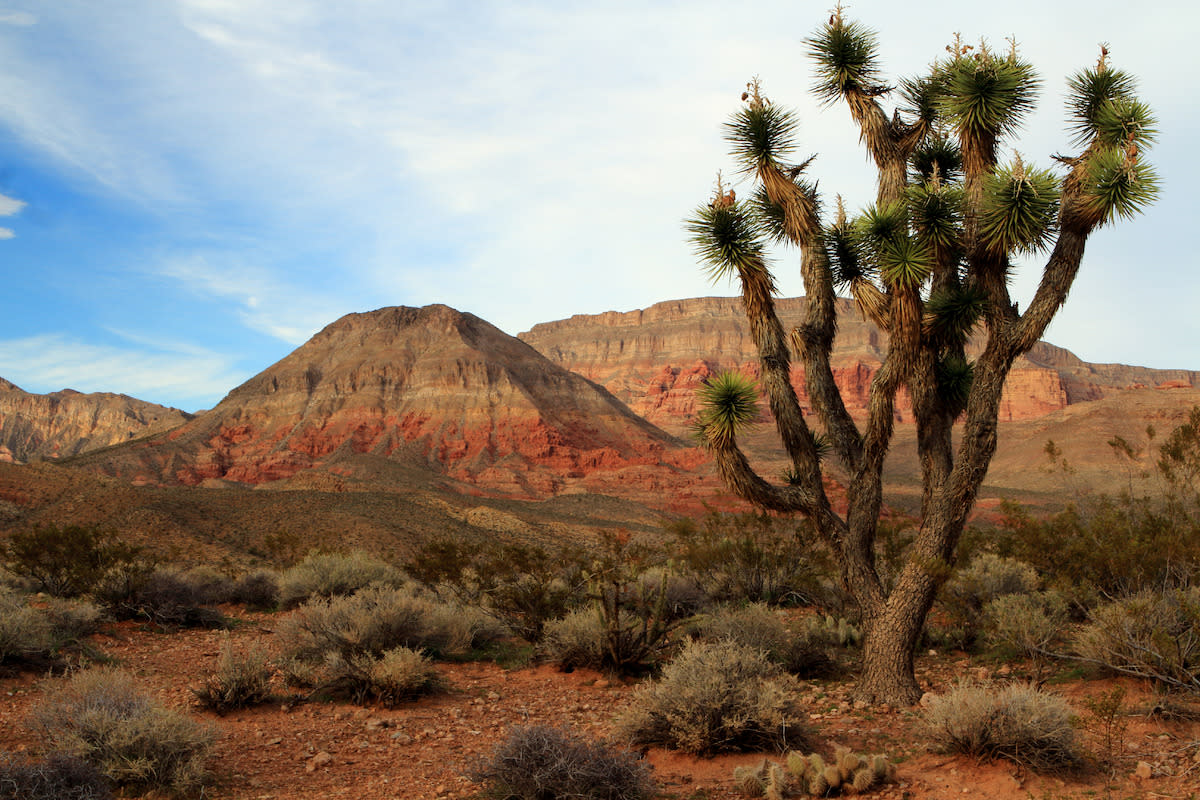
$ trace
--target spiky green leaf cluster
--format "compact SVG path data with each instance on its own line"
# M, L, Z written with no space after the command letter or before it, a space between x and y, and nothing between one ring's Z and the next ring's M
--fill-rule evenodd
M740 109L724 126L724 136L731 146L731 153L743 173L753 173L760 164L769 163L781 164L786 162L795 146L795 136L798 123L795 113L768 102L749 104Z
M949 252L958 246L963 220L963 207L964 197L962 189L954 184L934 182L911 185L907 191L911 225L923 244L939 252Z
M1104 109L1114 102L1133 99L1136 82L1132 76L1122 71L1099 67L1080 71L1068 79L1069 94L1067 104L1070 121L1069 128L1073 135L1073 144L1081 147L1087 145L1098 132L1099 120Z
M902 110L924 123L932 123L936 120L938 113L939 96L942 92L942 82L937 77L930 75L903 79L900 85L902 100Z
M1018 159L1015 163L996 170L985 179L980 219L980 232L985 245L995 254L1006 254L1014 251L1032 253L1045 247L1053 238L1061 193L1058 179L1048 170L1039 170L1026 167Z
M1157 175L1151 167L1119 148L1109 148L1095 154L1089 159L1085 173L1089 210L1102 224L1110 222L1116 218L1133 218L1157 198L1159 187Z
M955 416L966 408L974 375L974 366L964 358L958 356L950 355L940 359L937 369L938 392L943 402L951 409Z
M898 202L881 205L873 205L867 208L856 221L856 227L863 240L875 246L880 246L906 236L908 222L907 209L903 203Z
M819 29L818 33L805 41L809 54L815 62L816 83L812 91L826 103L837 102L845 93L862 92L873 95L884 91L881 81L881 74L877 60L877 37L874 32L857 22L845 22L839 15Z
M1101 145L1113 147L1126 146L1131 143L1141 146L1149 145L1155 140L1157 133L1157 122L1148 105L1134 98L1120 98L1101 105L1095 114L1094 123L1094 131L1096 139Z
M931 181L936 171L939 181L952 182L959 180L963 173L963 163L961 150L958 144L947 137L938 135L926 139L914 150L910 160L910 172L915 181L926 182Z
M883 244L878 253L880 274L889 286L909 289L919 287L932 274L933 260L929 249L912 237L904 236Z
M998 138L1017 128L1029 112L1033 110L1040 83L1031 65L1012 54L1001 57L983 48L975 55L959 55L938 66L936 75L942 82L943 91L939 96L939 107L943 114L959 132L974 136L990 136Z
M862 241L855 226L842 219L827 228L825 238L827 255L835 287L845 287L857 280L873 278L874 274L873 268L862 252Z
M763 234L768 238L771 243L777 245L784 244L789 242L785 227L785 212L783 206L771 201L765 189L760 186L750 201L753 214L757 217L757 221Z
M709 204L699 206L684 224L695 252L714 282L743 272L758 272L766 270L765 253L760 222L743 203L725 204L719 200Z
M932 293L925 305L925 317L923 323L926 334L941 347L960 347L964 345L986 310L987 294L972 284L945 288Z
M722 372L704 382L697 392L700 408L694 427L702 444L709 446L731 443L739 432L758 418L758 387L751 378L736 372Z

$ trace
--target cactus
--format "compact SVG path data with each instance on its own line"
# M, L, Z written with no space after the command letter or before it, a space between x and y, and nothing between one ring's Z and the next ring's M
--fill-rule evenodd
M765 790L765 794L766 800L783 800L787 792L789 781L788 775L785 769L779 765L772 762L767 771L767 778Z
M734 783L740 792L749 797L757 797L762 795L766 788L766 771L769 763L765 758L759 766L748 765L735 767L733 774Z
M782 800L798 791L814 797L824 797L864 793L895 778L895 768L886 755L863 756L843 747L838 747L831 762L818 753L804 754L798 751L789 752L783 765L765 760L758 766L742 766L734 769L734 782L742 793L751 797L764 797L768 800Z

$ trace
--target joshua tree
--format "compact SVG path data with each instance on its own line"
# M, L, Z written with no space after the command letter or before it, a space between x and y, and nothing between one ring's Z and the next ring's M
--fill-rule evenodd
M829 104L844 101L879 172L876 203L849 221L839 199L832 220L824 220L816 186L803 173L811 160L795 161L795 114L766 99L755 79L724 130L737 165L758 187L752 199L738 200L719 183L715 199L697 209L687 225L697 252L715 279L736 275L759 356L759 380L791 465L784 481L769 482L753 470L737 443L737 434L755 418L759 389L750 378L728 373L714 378L703 388L697 430L730 490L767 510L807 515L839 561L845 585L861 609L865 631L860 697L881 702L912 703L920 696L913 670L914 650L939 584L952 567L961 533L996 448L998 410L1003 384L1016 358L1034 346L1069 293L1091 231L1120 218L1133 217L1156 197L1156 177L1141 155L1156 133L1150 109L1135 97L1133 77L1110 66L1105 46L1096 65L1069 78L1067 108L1076 156L1055 156L1056 170L1035 168L1016 155L1002 162L1001 153L1033 105L1040 82L1013 42L1002 52L956 40L927 75L889 86L882 82L874 33L843 16L840 8L805 44L816 65L816 94ZM875 542L883 498L882 469L892 436L897 391L907 386L916 423L923 493L917 534L889 591L875 567ZM889 335L887 356L873 379L866 419L852 420L834 382L830 358L836 332L835 291L848 291L865 315ZM806 317L788 336L776 315L767 251L770 244L797 247L807 300ZM1022 314L1009 296L1008 279L1017 255L1045 260L1036 294ZM832 509L822 476L835 461L847 483L848 509L843 515ZM790 343L803 366L814 419L806 420L789 379ZM967 360L965 344L977 333L984 347L973 363ZM893 113L880 105L887 97L899 100ZM955 425L962 426L957 447L951 440Z

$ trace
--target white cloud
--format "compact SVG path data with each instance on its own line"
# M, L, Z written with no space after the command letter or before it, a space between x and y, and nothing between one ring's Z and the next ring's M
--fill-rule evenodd
M63 334L48 334L0 341L0 375L31 392L43 393L69 388L85 392L106 392L123 393L145 400L174 405L215 402L214 386L226 391L242 382L248 376L235 372L228 356L194 348L164 349L160 346L145 348L128 348L91 344Z
M14 11L0 10L0 24L22 27L29 27L37 24L37 17L31 13L20 11Z
M0 216L10 216L16 214L28 204L23 201L0 194Z
M15 237L15 232L8 228L0 227L0 240L4 240L11 239Z

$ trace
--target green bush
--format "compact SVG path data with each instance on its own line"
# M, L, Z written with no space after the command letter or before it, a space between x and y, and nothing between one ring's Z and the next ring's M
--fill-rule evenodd
M561 616L584 600L583 564L578 554L560 551L552 554L540 547L489 540L468 543L446 539L427 542L405 568L407 572L431 589L449 589L461 603L482 608L502 622L513 632L533 644L540 642L546 622Z
M279 578L279 603L286 608L292 608L311 598L329 598L350 595L361 589L371 586L399 587L405 582L401 572L386 562L362 551L347 553L310 553L300 562L285 571Z
M989 643L1007 653L1032 660L1039 670L1053 652L1057 652L1066 634L1069 618L1066 601L1056 592L1036 592L1029 594L1007 594L991 600L983 608L986 636Z
M983 609L986 604L1000 597L1037 591L1039 583L1038 573L1031 565L1015 559L984 552L975 556L967 567L956 572L942 588L939 597L942 630L933 632L936 637L953 646L968 648L974 644L982 630L984 621Z
M202 707L222 713L235 709L249 707L267 702L272 696L270 682L273 671L269 661L261 650L253 649L247 652L238 652L233 649L231 641L225 638L215 671L206 676L199 686L191 690Z
M485 785L484 796L503 800L649 800L657 794L648 766L635 753L582 739L566 730L539 725L514 728L485 762L476 768L471 776L472 780Z
M799 707L796 680L766 658L763 653L728 640L709 643L690 641L675 659L665 665L660 679L635 689L633 700L618 722L619 729L635 744L669 747L700 755L729 751L785 750L806 744L807 733Z
M1144 591L1133 596L1113 601L1094 610L1088 623L1077 632L1073 649L1081 658L1116 672L1150 679L1164 686L1200 692L1200 586L1162 591Z
M790 629L774 611L764 604L759 603L746 606L723 607L693 623L692 630L707 641L728 640L764 652L769 659L797 677L827 677L836 672L836 663L830 654L832 642L822 626L809 624L797 631Z
M999 689L983 686L960 685L943 695L934 697L923 715L935 742L949 752L961 753L979 758L1004 758L1040 771L1075 767L1080 764L1082 756L1070 707L1062 698L1025 684L1012 684Z
M764 602L770 604L819 604L824 596L823 579L833 572L829 558L823 549L810 543L816 538L796 536L795 521L781 522L779 518L764 514L731 514L713 511L698 521L687 519L670 524L667 532L674 536L681 569L711 599L729 603L748 602Z
M94 766L78 758L61 753L54 752L39 760L0 752L0 800L111 800L112 794L106 780Z
M140 791L155 789L193 796L199 791L205 776L204 764L214 740L214 731L182 713L165 707L138 691L129 673L108 669L90 669L75 674L59 692L50 695L33 711L34 724L52 748L90 763L117 785Z
M93 527L71 525L62 527L48 526L14 533L2 548L6 568L16 575L32 581L39 590L61 597L75 597L92 592L101 580L111 572L145 560L142 548L120 542L114 533Z

